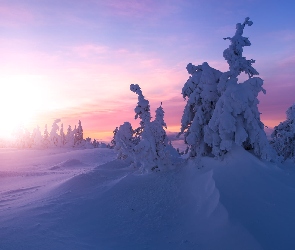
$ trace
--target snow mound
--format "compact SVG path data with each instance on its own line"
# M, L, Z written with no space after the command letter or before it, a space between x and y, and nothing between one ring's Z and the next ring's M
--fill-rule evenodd
M294 164L277 166L271 163L260 160L240 147L235 147L232 151L227 153L223 162L207 157L190 160L184 165L169 171L146 174L142 174L127 161L114 160L115 156L113 150L97 149L66 152L36 159L26 158L31 167L26 163L24 172L33 174L29 176L8 176L0 180L0 249L124 249L196 249L200 250L219 249L238 250L274 249L295 249L294 233L295 229L295 201L295 175ZM50 171L47 166L64 165L65 171ZM82 163L97 167L87 167L87 171L78 170ZM19 163L5 162L17 166L21 170ZM38 159L39 166L34 165Z
M295 207L295 180L294 163L293 170L288 173L274 164L261 161L256 157L240 147L236 147L233 151L227 154L225 160L222 164L211 162L210 165L214 167L214 172L213 177L216 183L216 186L220 192L220 201L225 207L233 221L239 221L243 227L247 229L259 243L263 249L295 249L295 242L293 234L295 230L295 219L294 215Z
M78 168L88 166L88 164L86 164L79 160L75 159L70 159L68 160L67 160L56 165L50 168L50 170L54 170L66 168L75 168L80 167Z

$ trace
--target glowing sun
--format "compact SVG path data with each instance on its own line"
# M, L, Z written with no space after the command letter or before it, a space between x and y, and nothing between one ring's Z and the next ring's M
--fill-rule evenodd
M49 103L48 95L46 89L42 83L42 77L33 75L20 75L16 76L1 76L0 103L0 138L5 137L7 138L12 136L14 130L20 126L26 126L37 113L48 107Z

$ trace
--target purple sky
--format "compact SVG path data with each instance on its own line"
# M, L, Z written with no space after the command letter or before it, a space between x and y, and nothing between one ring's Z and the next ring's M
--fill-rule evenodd
M134 118L133 110L137 102L136 95L129 90L130 83L139 83L145 96L151 103L152 114L162 101L166 114L165 118L169 131L178 131L183 108L185 104L180 93L183 86L189 76L185 69L188 62L198 65L207 60L210 66L226 72L228 66L222 55L224 49L228 48L229 42L221 38L234 35L236 22L243 22L248 15L254 23L252 27L246 27L244 34L252 43L252 47L245 47L243 56L257 60L254 66L263 80L267 94L259 96L262 121L268 126L272 127L285 119L285 111L295 100L295 1L237 0L223 1L215 0L201 1L171 0L160 1L110 0L106 1L86 0L2 0L0 4L0 50L1 54L0 69L1 88L0 93L1 130L0 135L6 135L12 127L20 123L29 128L39 125L42 131L46 122L50 128L54 119L59 118L67 125L74 125L81 119L86 136L105 140L115 127L126 121L132 122Z

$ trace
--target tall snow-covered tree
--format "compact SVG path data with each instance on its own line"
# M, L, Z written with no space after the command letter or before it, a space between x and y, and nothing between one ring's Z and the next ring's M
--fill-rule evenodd
M187 66L187 72L191 75L182 89L183 98L187 98L187 101L181 121L181 130L180 134L184 134L185 143L188 145L188 149L192 158L197 155L206 155L210 153L212 149L204 140L204 130L208 125L213 113L217 101L220 95L217 90L217 85L222 72L210 67L206 61L202 65L196 66L189 63Z
M244 46L250 46L251 44L248 38L242 36L246 25L251 26L253 23L247 17L242 25L240 22L236 26L236 32L234 36L226 38L231 42L229 48L225 50L223 54L229 65L229 71L222 74L219 82L217 88L220 94L220 97L217 102L212 116L207 127L205 129L205 135L204 140L212 149L212 153L218 157L222 157L227 152L231 150L234 145L242 146L246 149L251 149L259 158L269 160L273 159L274 155L268 142L264 129L264 125L260 119L260 113L257 106L259 102L257 98L259 92L266 93L262 87L263 83L262 79L258 77L252 77L259 74L252 66L254 59L248 60L242 55ZM237 76L244 72L250 78L244 82L239 84Z
M140 124L141 128L144 128L150 121L151 120L150 109L149 101L145 99L145 98L142 93L140 86L137 84L131 84L130 86L130 90L138 95L138 102L136 108L134 109L136 116L135 114L135 119L140 118Z
M137 106L134 111L136 112L135 119L140 118L140 127L134 130L128 121L121 125L115 135L116 144L115 149L119 151L118 157L123 158L130 157L133 161L135 166L139 166L144 171L157 171L167 169L173 165L172 157L175 157L175 155L172 156L173 149L171 145L169 145L165 130L162 128L167 126L164 121L164 112L162 107L159 107L156 111L156 117L154 121L151 121L150 108L149 101L144 98L140 87L136 84L132 84L129 89L138 95L138 101Z
M53 122L51 131L49 136L50 144L53 147L55 147L59 145L60 136L59 136L57 132L59 129L58 123L62 120L59 119L57 119Z
M82 146L84 145L83 134L83 129L81 123L81 122L79 119L78 126L76 129L75 138L75 146Z
M288 108L286 112L287 118L286 120L282 122L278 125L274 127L274 130L271 136L272 137L271 144L272 146L278 154L280 156L284 158L284 160L289 159L291 159L295 161L295 104L292 105L292 106Z

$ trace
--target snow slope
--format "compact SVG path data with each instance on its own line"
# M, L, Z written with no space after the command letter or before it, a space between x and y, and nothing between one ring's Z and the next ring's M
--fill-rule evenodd
M186 165L167 172L152 173L144 175L129 167L128 162L116 160L114 150L97 148L82 150L57 149L47 150L23 150L1 149L0 154L0 249L252 249L295 249L293 234L295 230L295 167L293 163L278 167L273 164L262 162L252 155L240 148L235 148L232 153L227 154L223 163L207 157L198 162L190 161Z

